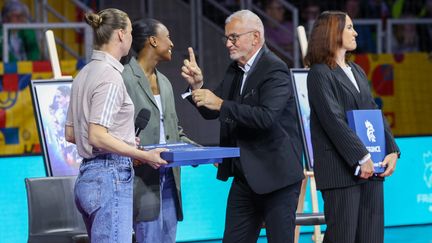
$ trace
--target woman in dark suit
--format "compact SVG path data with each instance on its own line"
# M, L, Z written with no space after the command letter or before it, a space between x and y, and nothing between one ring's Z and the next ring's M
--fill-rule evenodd
M175 107L173 91L170 81L155 68L160 61L171 61L173 44L170 38L168 29L160 22L154 19L143 19L134 22L132 26L132 48L137 57L131 57L122 74L128 92L135 106L135 117L142 108L150 110L151 114L147 127L139 135L141 145L157 144L181 142L195 143L188 139L179 125ZM177 222L183 219L180 188L180 167L155 170L151 166L140 165L135 167L134 194L134 226L137 242L160 242L167 243L175 243Z
M392 174L395 169L397 159L400 153L389 127L385 121L385 133L387 154L383 161L383 166L387 166L385 172L379 175L374 174L373 162L368 151L354 132L348 126L346 112L350 110L369 109L378 109L369 89L368 80L364 72L356 63L346 61L346 53L355 50L357 33L350 18L346 13L333 11L326 11L319 16L314 25L308 47L308 52L305 58L305 63L310 67L307 82L311 112L311 129L314 158L314 166L317 188L321 190L324 201L324 210L327 226L324 242L345 243L366 243L383 242L384 231L383 178ZM357 166L361 168L359 176L354 176Z

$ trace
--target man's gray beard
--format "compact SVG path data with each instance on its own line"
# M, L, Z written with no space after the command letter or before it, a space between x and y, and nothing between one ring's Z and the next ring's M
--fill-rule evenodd
M230 54L230 59L234 61L237 61L239 57L236 57L236 54Z

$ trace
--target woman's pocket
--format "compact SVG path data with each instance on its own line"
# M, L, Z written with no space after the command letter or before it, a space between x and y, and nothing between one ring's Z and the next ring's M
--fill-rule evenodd
M132 180L134 175L132 167L127 167L119 166L114 169L114 173L115 177L117 183L130 183Z
M91 214L99 208L101 204L101 187L102 181L100 177L87 176L84 174L78 178L74 188L75 194L75 199L77 206L80 211L85 213L89 215Z

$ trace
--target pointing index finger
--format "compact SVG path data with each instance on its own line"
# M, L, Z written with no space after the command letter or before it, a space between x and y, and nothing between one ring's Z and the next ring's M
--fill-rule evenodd
M194 51L192 47L189 47L188 49L190 62L195 63L196 63L196 61Z

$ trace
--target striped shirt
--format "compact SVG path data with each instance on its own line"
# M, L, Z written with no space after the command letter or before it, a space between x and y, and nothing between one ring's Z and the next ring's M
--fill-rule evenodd
M89 123L97 124L107 128L109 134L114 137L125 142L131 146L135 146L134 121L134 106L128 94L121 75L123 67L119 61L107 53L100 51L94 50L91 61L79 72L72 85L71 98L67 116L66 125L74 127L74 135L79 155L85 158L90 158L107 152L91 146L88 140L88 127Z

